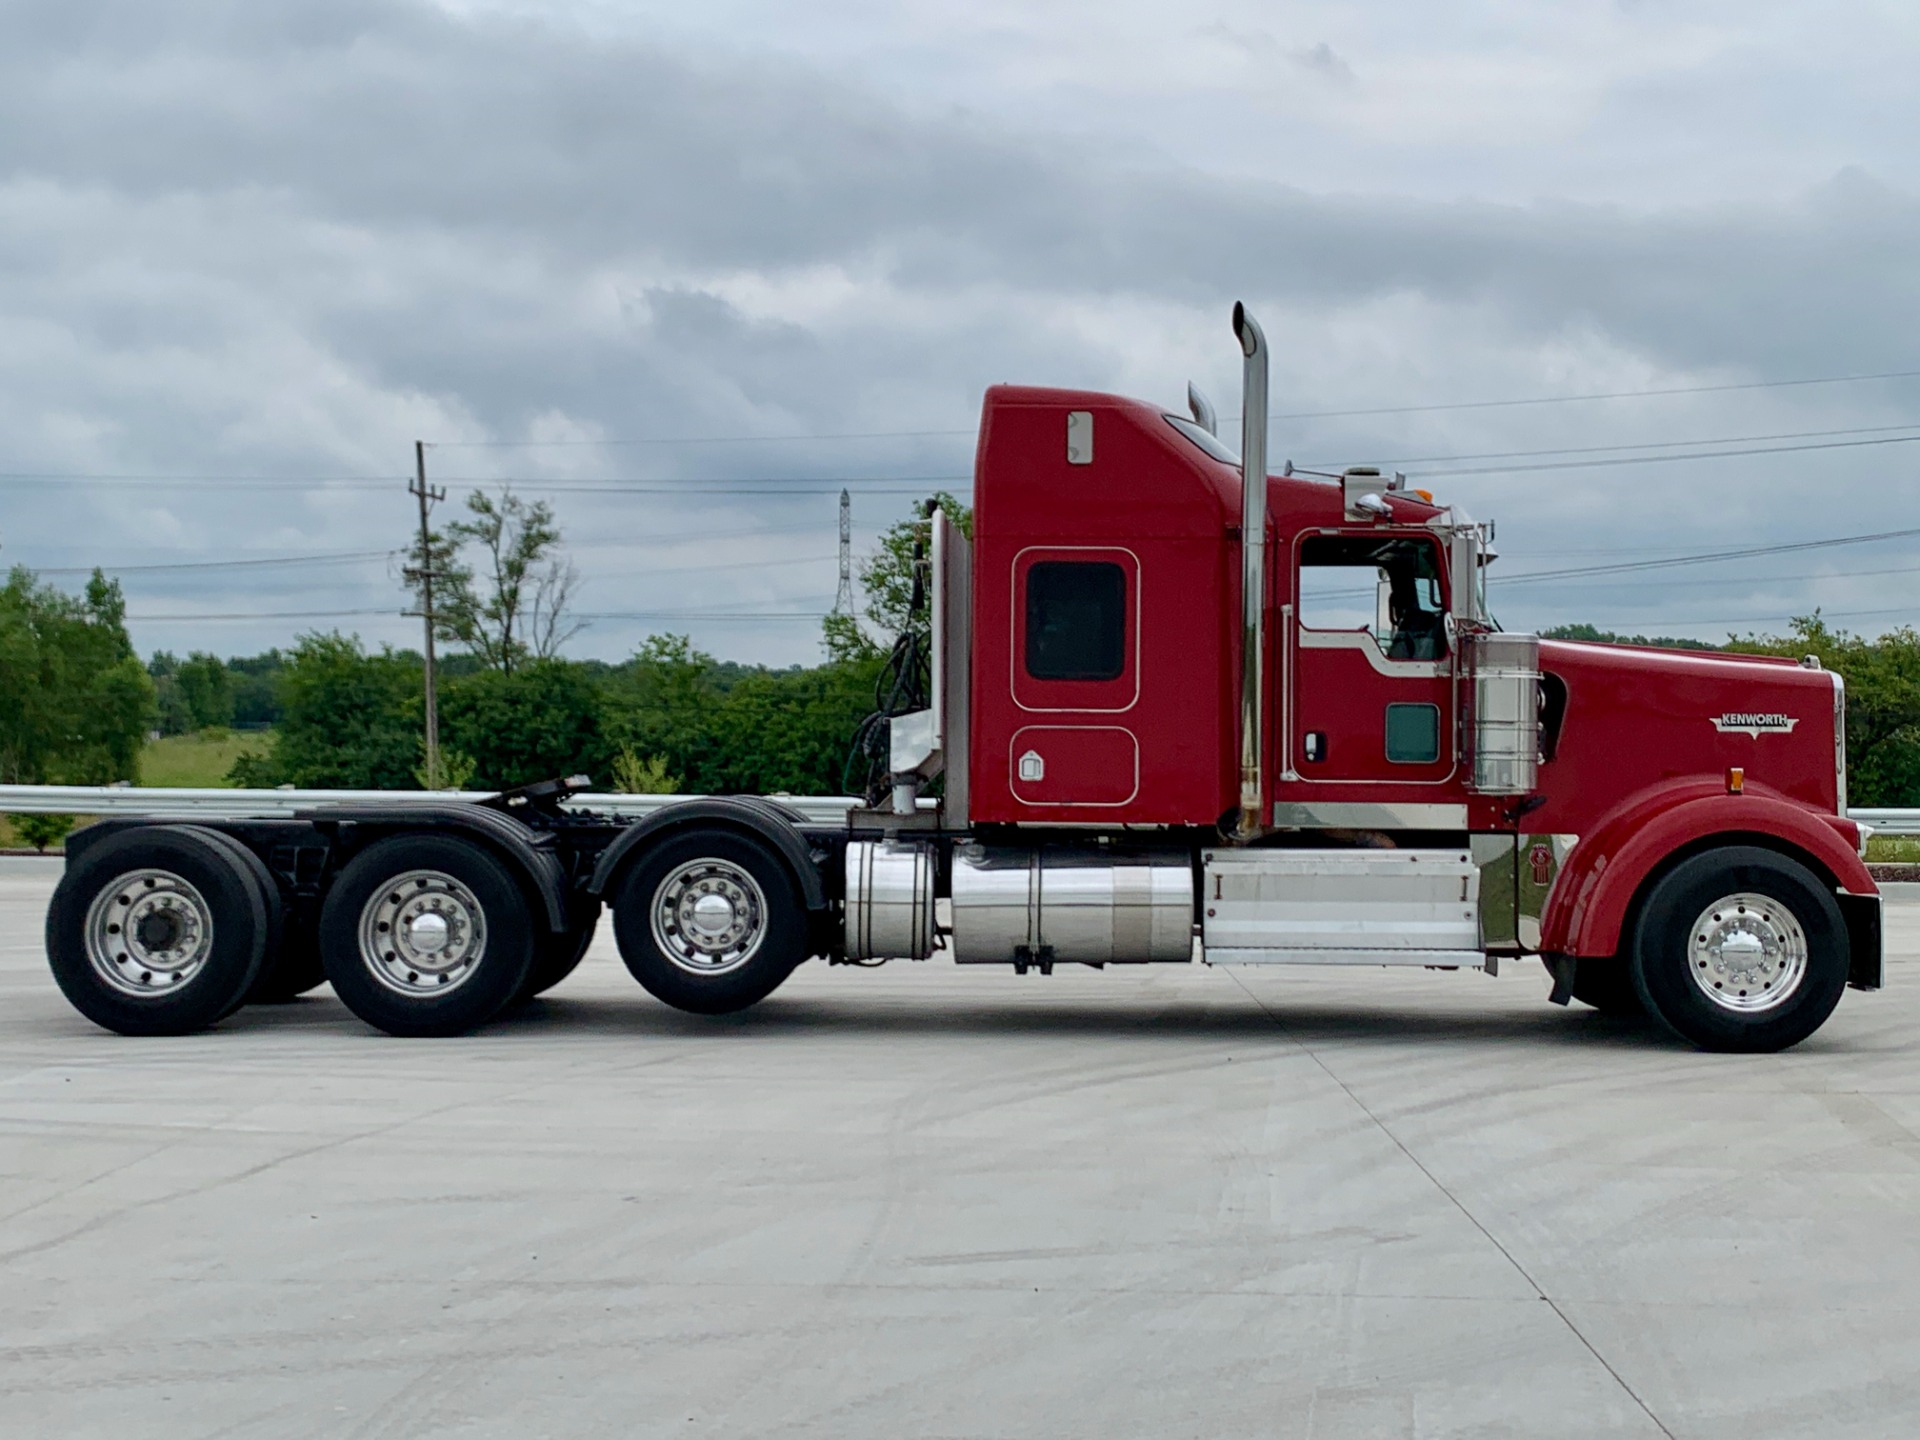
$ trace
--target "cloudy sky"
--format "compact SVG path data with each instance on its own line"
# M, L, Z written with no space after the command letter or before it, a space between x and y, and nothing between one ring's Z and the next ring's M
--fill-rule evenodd
M1178 404L1190 377L1237 410L1230 303L1247 299L1275 343L1273 456L1309 464L1390 463L1501 526L1497 609L1510 629L1581 619L1618 629L1710 636L1773 626L1815 606L1870 633L1919 618L1920 545L1909 537L1622 573L1601 566L1920 528L1920 292L1920 10L1909 3L1314 4L1031 1L493 0L11 0L0 9L0 557L71 585L94 563L122 574L140 647L250 652L334 625L377 641L414 641L387 552L407 540L412 441L425 438L433 477L456 491L509 477L555 506L585 580L577 653L616 658L665 629L742 660L810 661L833 588L836 494L848 484L861 543L935 485L964 489L981 388L1000 379L1109 388Z

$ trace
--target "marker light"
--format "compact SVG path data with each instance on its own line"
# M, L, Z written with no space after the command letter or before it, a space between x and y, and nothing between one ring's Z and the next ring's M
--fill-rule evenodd
M1742 793L1744 781L1744 769L1740 767L1730 767L1727 773L1727 792L1732 795L1738 795Z
M1426 503L1433 504L1433 494L1430 490L1414 488L1411 493L1417 496Z

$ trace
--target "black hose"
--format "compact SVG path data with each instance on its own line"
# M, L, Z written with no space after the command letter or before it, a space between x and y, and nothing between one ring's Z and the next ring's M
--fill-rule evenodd
M913 580L906 621L875 681L875 709L857 727L843 773L843 786L850 792L862 794L870 807L878 807L887 800L891 787L890 746L890 719L930 707L931 665L927 632L917 623L927 610L925 542L916 540L911 559ZM935 502L928 502L927 512L930 519Z

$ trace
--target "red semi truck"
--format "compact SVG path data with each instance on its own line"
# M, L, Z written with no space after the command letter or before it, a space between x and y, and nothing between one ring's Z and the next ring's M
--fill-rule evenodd
M1861 858L1866 833L1845 817L1844 687L1815 662L1553 642L1497 629L1485 603L1486 527L1372 469L1319 478L1266 471L1267 351L1257 323L1236 306L1245 373L1240 453L1220 443L1209 405L1190 393L1191 416L1104 394L999 385L987 393L978 437L972 537L933 515L924 692L879 719L882 784L843 824L817 824L773 797L690 797L634 823L563 807L575 780L444 806L327 805L285 820L110 820L74 835L46 927L53 973L79 1010L117 1032L174 1033L206 1027L243 1004L329 982L358 1016L395 1035L463 1033L565 977L609 908L624 963L654 996L694 1013L732 1012L763 999L808 957L836 963L931 957L1047 973L1060 964L1391 965L1486 969L1538 955L1553 980L1553 999L1647 1013L1696 1046L1774 1051L1811 1035L1850 986L1880 986L1880 899Z

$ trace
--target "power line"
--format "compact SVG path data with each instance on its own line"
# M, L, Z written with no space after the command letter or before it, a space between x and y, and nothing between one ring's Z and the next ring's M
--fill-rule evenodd
M126 617L130 622L221 621L247 621L267 619L316 619L379 615L401 618L404 612L388 607L339 610L294 611L230 611L199 613L159 614L130 614Z
M1611 400L1869 382L1920 377L1920 370L1897 371L1588 393L1308 412L1273 412L1271 420L1320 419L1531 406ZM557 448L829 441L910 438L944 438L973 436L976 428L959 429L791 434L582 439L550 441L521 440L457 441L429 442L439 448Z
M525 440L441 441L428 442L431 448L507 448L520 449L543 448L629 447L678 444L691 445L745 443L772 443L909 438L944 438L977 434L976 428L950 430L915 430L764 435L698 436L585 439L546 441Z
M1581 394L1309 412L1274 413L1269 418L1287 420L1337 418L1531 406L1634 398L1713 393L1879 381L1920 377L1920 369L1847 375L1658 388Z
M1920 421L1899 424L1757 435L1567 447L1550 449L1389 458L1372 462L1381 465L1405 466L1478 460L1530 458L1610 453L1707 445L1723 445L1875 434L1920 429ZM1310 462L1317 468L1330 468L1341 461Z
M1667 579L1661 582L1663 589L1704 587L1734 585L1773 586L1804 581L1853 580L1899 575L1920 574L1920 565L1895 568L1855 571L1804 572L1791 575L1766 575L1758 578L1742 575L1690 580ZM1638 582L1629 581L1620 584L1583 587L1583 593L1604 592L1642 588Z
M237 560L148 563L127 565L103 564L93 566L33 567L37 575L90 575L96 570L114 575L191 570L225 570L264 567L283 567L319 564L334 564L387 557L399 552L392 550L325 552L325 553Z
M1613 467L1644 464L1690 463L1702 460L1857 448L1918 442L1920 433L1876 438L1705 451L1688 454L1619 456L1583 460L1550 462L1540 464L1465 468L1422 472L1424 476L1443 478Z
M1711 625L1730 625L1775 623L1796 617L1774 612L1769 614L1703 619L1666 619L1656 620L1634 619L1630 624L1648 629ZM1823 619L1837 619L1900 614L1916 615L1916 607L1912 605L1865 610L1833 611L1820 610Z
M1590 575L1641 572L1650 570L1878 542L1920 536L1920 526L1884 532L1754 547L1603 565L1530 571L1492 577L1504 583L1573 578Z
M535 493L636 494L703 496L722 494L786 495L835 494L842 487L878 492L889 486L908 493L927 485L956 485L972 481L970 473L923 476L817 477L612 477L602 480L552 480L523 477L448 477L447 485L508 486ZM362 477L265 476L15 472L0 474L0 482L21 485L164 485L176 488L257 490L262 484L280 488L283 493L318 493L354 490L388 490L396 478Z
M790 611L770 612L752 612L633 611L629 612L583 612L580 618L598 621L695 621L708 622L741 620L750 621L778 621L821 620L830 612L824 611L794 612Z

